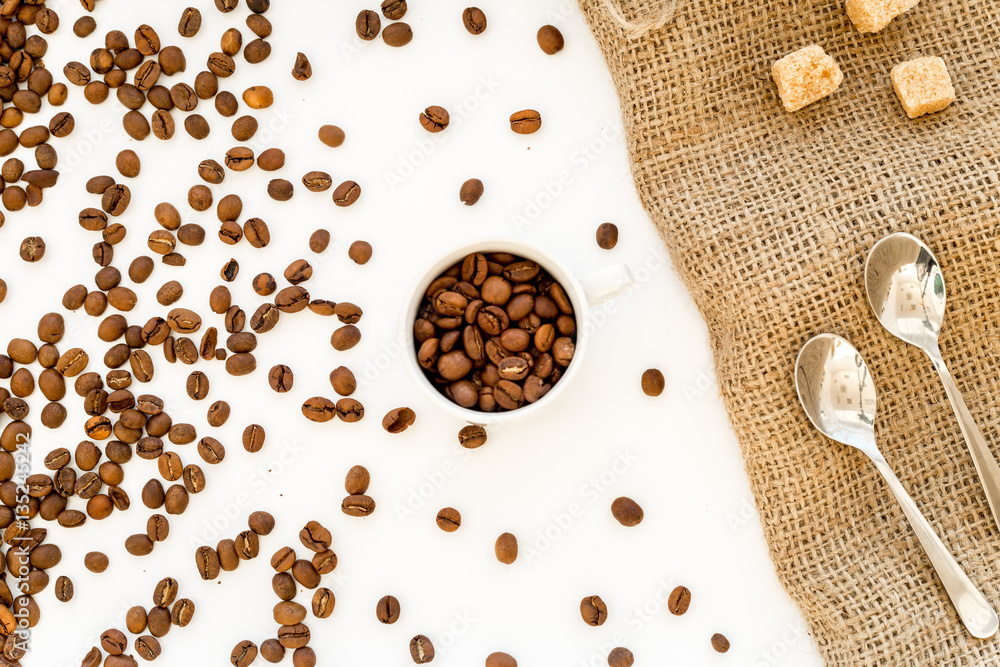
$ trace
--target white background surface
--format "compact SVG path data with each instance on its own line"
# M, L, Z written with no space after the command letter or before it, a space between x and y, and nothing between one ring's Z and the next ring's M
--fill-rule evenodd
M124 222L130 234L116 249L114 265L123 270L144 248L156 202L169 201L209 232L203 247L182 249L189 262L183 270L158 264L128 321L138 324L166 311L154 302L155 289L174 278L187 288L181 303L223 331L222 317L211 315L206 302L223 262L235 256L243 267L231 290L249 316L262 301L249 287L252 277L265 269L279 278L290 261L305 256L316 268L306 286L314 298L354 301L364 309L362 344L347 353L335 352L327 340L337 321L309 313L285 316L257 347L258 372L233 380L218 362L169 366L155 349L156 377L146 390L162 396L174 421L188 421L226 444L228 457L217 467L202 464L193 445L174 449L207 471L208 487L180 518L171 517L171 538L142 560L126 555L123 540L146 526L139 490L156 472L156 463L135 458L124 467L133 509L71 532L47 525L65 557L50 575L68 574L76 584L76 598L63 606L50 588L37 597L43 613L26 666L76 665L107 627L124 627L124 611L133 604L149 605L155 582L170 574L198 607L194 624L166 635L159 664L224 664L237 641L273 637L270 554L287 543L304 554L296 533L311 518L331 528L340 565L324 582L338 597L331 619L308 619L320 665L407 665L409 637L425 633L437 647L436 665L477 665L492 651L508 651L523 665L602 665L614 645L628 646L640 665L820 665L800 616L779 585L766 551L735 441L713 382L705 328L669 263L632 186L615 93L595 44L574 2L482 2L490 27L474 38L461 25L461 3L413 0L407 15L415 40L402 50L357 40L352 26L363 3L283 1L267 13L274 25L272 58L254 67L237 58L237 75L220 83L238 96L247 85L267 83L275 89L276 105L256 114L262 128L250 146L284 148L289 160L281 174L229 173L215 196L236 192L244 199L244 214L268 221L273 243L263 250L220 243L214 210L196 214L184 205L200 159L222 157L236 142L210 102L198 106L213 128L209 139L197 143L180 129L173 141L130 141L121 128L123 109L114 99L92 108L72 86L67 106L77 117L76 132L57 142L62 180L40 208L9 215L0 233L0 274L11 287L0 313L5 338L32 335L39 315L59 307L63 291L81 281L93 290L90 246L100 238L75 223L80 208L100 205L82 186L94 173L114 174L114 155L128 146L144 161ZM457 446L458 423L423 401L399 359L395 322L412 276L437 253L484 236L508 236L537 244L560 256L581 277L618 261L628 264L639 279L633 292L595 313L595 334L578 380L544 417L493 432L486 447L470 452ZM131 33L144 21L188 54L188 71L166 82L192 81L225 28L236 25L249 42L245 5L225 16L203 1L204 26L196 39L184 41L175 30L183 3L100 0L97 33L82 41L71 33L79 2L52 2L63 22L45 60L59 81L64 62L86 59L110 28ZM261 542L261 557L210 583L195 572L193 549L245 530L247 514L260 508L275 514L278 528ZM360 424L309 424L298 410L310 395L334 396L326 375L341 363L356 371L367 414ZM50 449L83 439L81 402L70 389L67 424L53 433L36 423L45 399L32 396L35 468ZM344 475L354 463L368 466L378 510L364 521L340 513ZM300 186L301 174L315 168L362 184L361 200L346 210ZM59 347L84 346L98 372L106 345L96 338L97 318L67 313L67 336ZM633 530L616 524L608 507L621 494L642 504L646 520ZM382 414L402 404L415 408L418 422L402 435L390 436L379 427ZM509 131L508 115L523 108L538 109L544 120L541 132L524 138ZM552 58L538 50L534 32L545 23L555 23L566 36L566 49ZM449 109L453 124L438 136L422 131L416 117L430 103ZM579 600L595 593L609 604L609 621L598 629L582 623ZM266 372L276 362L293 367L295 389L280 397L267 389ZM493 541L504 530L519 536L521 553L512 567L495 561ZM49 244L44 261L29 266L16 258L19 241L37 233ZM210 374L212 394L199 404L187 398L183 380L196 367ZM242 428L255 420L268 429L264 450L252 456L239 446ZM668 390L656 400L642 395L638 378L650 366L664 370ZM386 593L399 597L403 615L393 627L377 623L374 603ZM665 609L666 596L680 583L694 592L689 614L674 618ZM296 183L295 199L281 205L266 198L265 183L277 175ZM229 399L234 413L224 429L209 429L203 418L210 402ZM458 203L458 186L470 176L483 179L487 193L475 208ZM605 220L620 226L621 243L611 252L598 249L593 232ZM315 133L323 122L343 126L348 140L339 150L322 146ZM451 535L436 529L434 516L445 505L462 511L463 527ZM375 259L362 268L349 261L345 250L357 238L373 243ZM113 565L103 576L84 571L83 555L97 548L109 554ZM308 252L307 238L317 227L329 228L335 241L321 257ZM309 55L316 75L304 84L289 76L296 50ZM715 654L708 640L717 631L732 640L729 654ZM308 607L310 590L296 598Z

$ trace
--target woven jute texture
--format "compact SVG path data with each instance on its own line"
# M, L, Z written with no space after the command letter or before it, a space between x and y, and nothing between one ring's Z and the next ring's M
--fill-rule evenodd
M719 387L737 434L777 575L802 610L827 665L1000 665L1000 639L978 641L967 635L904 516L874 468L861 455L814 432L797 401L791 372L799 347L815 333L836 332L852 341L869 363L879 392L877 435L885 456L943 540L994 606L1000 607L1000 540L956 420L932 366L921 352L889 336L872 316L863 291L862 270L868 249L888 232L907 231L923 239L939 257L948 291L948 309L941 341L942 351L984 436L996 452L1000 406L1000 139L1000 4L993 0L925 0L878 35L862 35L851 25L840 0L612 0L580 0L620 95L637 189L709 327ZM846 79L836 94L795 114L783 112L769 70L777 58L813 42L822 46L841 66ZM941 55L953 77L959 101L942 113L909 121L894 94L888 72L896 63L923 55Z

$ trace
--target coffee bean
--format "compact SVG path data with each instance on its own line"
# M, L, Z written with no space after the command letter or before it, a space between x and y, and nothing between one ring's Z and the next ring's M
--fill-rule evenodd
M358 14L355 25L357 34L362 40L370 41L376 38L381 28L381 20L378 13L368 9L364 9Z
M370 515L375 511L376 505L375 500L366 495L350 495L343 500L341 508L343 512L349 516L360 517L365 517Z
M313 72L311 64L305 54L298 52L292 70L292 75L296 80L303 81L307 80L311 77Z
M357 384L355 376L348 368L341 366L332 371L330 375L330 382L336 393L342 396L349 396L357 389Z
M455 508L446 507L439 511L436 518L436 522L439 528L446 532L455 532L461 526L461 515Z
M247 426L242 435L242 442L244 447L248 452L253 453L260 451L263 445L266 436L265 431L261 426L254 424Z
M269 535L275 525L274 517L269 513L262 511L256 511L249 516L248 523L251 530L258 535L263 536Z
M314 554L312 560L312 564L319 574L324 575L333 572L336 568L338 563L338 559L335 553L331 550L327 550Z
M272 91L266 86L251 86L245 90L242 96L245 103L252 109L263 109L269 107L273 104L274 98Z
M132 606L126 613L125 619L126 627L131 634L140 634L146 631L147 627L147 622L148 616L145 608L141 606Z
M160 656L162 650L159 641L154 637L150 635L139 636L135 641L134 646L137 654L146 661L150 661L154 660Z
M655 397L660 395L664 391L665 385L665 380L662 372L657 369L647 369L642 376L641 383L643 392L648 396Z
M503 533L497 539L495 545L495 553L497 558L500 562L508 565L514 563L518 554L518 545L516 537L510 533Z
M484 186L481 180L477 179L469 179L460 187L460 201L467 206L474 206L480 199L484 192Z
M608 658L608 663L609 667L632 667L634 663L634 657L632 653L629 649L622 647L617 647L610 652Z
M687 612L691 601L691 592L685 586L677 586L671 593L668 598L667 607L671 614L678 616L682 615Z
M495 652L486 657L485 667L517 667L517 662L513 657L506 653L502 652Z
M403 432L415 422L415 412L409 408L403 407L390 410L383 419L382 424L383 428L388 432L392 434L397 434Z
M532 134L538 131L541 126L541 118L538 112L530 109L516 112L510 116L510 125L512 130L518 134Z
M131 555L138 556L144 556L152 553L154 545L153 541L145 534L136 534L127 538L125 542L125 548Z
M587 596L581 601L580 610L584 622L591 626L602 626L607 619L608 612L607 607L603 600L598 596Z
M717 633L711 637L711 643L714 650L719 653L726 653L730 648L730 642L724 635Z
M410 640L410 651L411 657L416 664L425 664L431 662L436 654L432 643L430 639L423 635L417 635Z
M365 494L370 483L370 475L368 470L364 466L356 465L351 468L347 474L345 481L345 488L348 494L355 495Z
M272 614L275 622L281 625L294 625L303 621L307 615L307 610L302 605L292 601L281 601L273 607Z
M256 659L258 651L256 646L251 640L243 640L236 645L231 653L230 660L233 665L237 667L248 667Z
M22 260L31 263L41 260L45 253L46 246L44 240L40 237L27 237L21 243L19 253Z
M618 230L617 226L607 221L599 226L596 233L597 244L603 249L608 250L612 249L617 245L618 239Z
M450 120L449 112L440 106L429 106L419 116L420 123L423 128L429 132L434 133L440 132L447 128Z
M270 197L276 201L284 202L289 200L293 197L294 191L294 187L292 183L285 179L273 179L268 183L267 192Z
M537 31L537 41L539 46L543 52L549 55L553 55L564 49L564 39L562 34L555 26L549 25L544 25Z
M295 580L304 587L310 589L314 589L318 587L320 582L320 576L311 562L299 559L293 564L290 571Z
M401 22L391 24L384 29L382 33L383 41L388 45L392 47L402 47L409 43L412 39L413 35L411 27L407 23Z
M351 205L359 199L361 194L361 188L355 181L345 181L336 188L333 193L333 200L336 205L342 207L346 207Z
M458 437L460 445L468 449L475 449L485 444L487 440L487 434L484 428L479 425L468 425L460 430Z
M232 117L237 113L239 105L238 101L234 94L228 91L222 91L215 96L215 106L220 115L224 117Z
M285 653L285 649L276 638L270 638L261 643L259 654L267 661L271 663L279 663L284 659Z
M620 497L613 501L611 508L613 515L618 522L627 527L634 527L643 521L644 513L641 507L632 499L625 497Z
M397 598L391 595L386 595L378 601L376 608L376 616L381 623L386 624L393 624L399 619L400 611L400 606Z
M278 393L284 393L288 391L292 388L294 376L290 368L282 363L271 368L268 377L269 384L272 390Z
M470 34L477 35L485 31L487 24L487 19L485 14L479 7L469 7L464 10L462 15L463 23L466 29Z
M318 133L319 138L321 142L330 147L338 147L342 145L346 136L344 131L338 125L322 125ZM375 18L376 22L379 20L377 14L366 9L363 13L371 13ZM375 32L369 39L374 39L378 31L377 26Z
M154 514L147 519L146 530L147 537L154 542L161 542L166 540L169 535L169 523L166 517L160 514Z
M320 552L329 548L332 541L332 536L329 530L317 521L309 521L299 533L300 540L305 547L315 552Z
M372 247L368 242L362 241L356 241L351 244L348 251L348 255L351 260L360 265L366 264L372 258Z
M195 556L196 566L199 574L203 580L212 580L218 577L220 570L220 563L216 550L208 546L201 546L196 551Z
M178 31L181 36L186 37L192 37L196 35L200 29L202 24L202 16L199 10L193 7L189 7L183 10L178 26Z
M359 342L361 338L360 330L354 325L346 325L335 330L331 337L331 344L333 348L339 351L345 351L351 349Z
M84 559L84 564L87 570L94 573L103 573L107 568L109 564L109 560L107 556L100 552L89 552Z
M255 64L262 62L268 58L271 52L271 45L263 39L255 39L248 43L244 49L243 56L248 63Z
M170 612L170 622L175 625L182 628L187 626L193 619L195 611L195 604L189 599L183 598L175 602Z

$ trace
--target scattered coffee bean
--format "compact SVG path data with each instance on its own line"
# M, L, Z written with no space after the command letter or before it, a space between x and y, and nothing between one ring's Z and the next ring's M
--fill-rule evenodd
M467 31L473 35L478 35L485 31L487 27L487 19L485 14L479 7L469 7L464 10L462 15L463 23Z
M564 47L564 39L562 34L555 26L549 25L544 25L537 31L537 41L539 46L543 52L549 55L553 55L561 51Z
M436 522L439 528L446 532L455 532L461 526L461 514L454 508L447 507L440 510L437 515Z
M355 517L366 517L372 514L376 508L376 503L370 496L364 495L350 495L343 500L341 508L344 514Z
M411 27L406 22L398 22L388 25L382 32L383 41L388 45L392 47L402 47L409 43L412 39L413 35Z
M485 667L517 667L517 661L509 654L502 652L495 652L486 657Z
M726 653L730 648L730 642L724 635L717 633L711 637L711 643L714 650L719 653Z
M236 667L247 667L253 663L257 656L258 652L256 645L251 640L243 640L237 644L231 652L230 661Z
M73 583L67 576L59 576L55 583L55 595L57 600L65 603L72 600L74 593L74 588Z
M392 434L396 434L401 433L414 423L415 419L415 414L413 410L405 407L390 410L383 419L382 424L383 428L388 432Z
M85 555L84 562L86 569L94 573L103 573L107 568L109 564L109 560L107 556L100 552L91 552Z
M618 243L618 227L609 221L600 225L597 230L596 235L597 242L600 248L607 250L613 249Z
M376 608L376 616L381 623L386 624L393 624L399 619L400 613L400 608L399 601L393 595L386 595L378 601Z
M313 70L308 58L303 53L298 52L293 66L292 73L293 78L299 81L304 81L312 77Z
M665 385L665 380L662 372L657 369L648 369L643 373L641 383L643 392L648 396L655 397L659 396L664 391Z
M313 595L311 609L313 614L316 618L323 619L328 618L332 615L336 603L335 594L328 588L323 587L316 590ZM297 658L293 655L293 667L298 667L302 658ZM312 650L305 647L300 647L296 652L307 650ZM313 660L312 665L316 664Z
M475 449L485 444L487 440L487 434L485 428L479 425L468 425L460 430L458 437L460 445L468 449Z
M497 539L495 545L495 553L497 558L501 563L509 565L515 562L518 554L518 545L516 537L510 533L503 533Z
M378 35L381 28L381 20L377 12L368 9L364 9L358 14L355 24L357 34L362 40L369 41L374 40Z
M478 179L469 179L460 187L460 201L467 206L473 206L478 202L484 193L484 186L482 181Z
M245 90L242 97L245 103L252 109L263 109L269 107L273 104L274 99L272 91L267 86L251 86Z
M632 653L629 649L622 647L617 647L610 652L608 658L608 663L609 667L632 667L634 663L634 657Z
M362 241L355 241L350 245L348 252L349 258L356 263L360 265L366 264L372 258L372 247L368 242Z
M364 466L356 465L351 468L347 474L345 481L345 489L349 495L358 495L365 494L368 489L370 482L370 475L368 470Z
M619 497L613 501L611 508L614 518L625 527L634 527L643 521L644 513L640 505L633 500L627 497Z
M510 124L511 128L515 133L524 135L536 133L540 128L542 123L540 115L537 111L527 109L513 113L510 117Z
M580 607L580 611L584 621L591 626L602 626L607 619L608 611L607 607L603 600L598 596L587 596L581 602Z
M345 139L345 132L339 127L335 125L323 125L319 130L318 136L321 142L330 147L338 147L342 145ZM377 14L371 13L375 15L376 22L378 19ZM370 39L374 39L374 34ZM364 10L367 12L371 10ZM378 31L376 30L376 36Z
M423 635L417 635L410 640L410 651L411 657L416 664L425 664L431 662L436 654L432 643L430 639Z
M429 132L434 133L440 132L447 128L450 120L449 112L440 106L429 106L419 115L419 120L422 127Z
M194 37L200 29L202 24L202 14L197 8L189 7L183 10L178 26L178 31L181 36L186 37Z
M691 601L691 592L685 586L677 586L671 593L668 598L667 606L671 614L678 616L682 615L687 612Z
M352 205L360 198L361 192L360 186L355 181L345 181L336 188L333 193L333 200L336 206L345 207Z

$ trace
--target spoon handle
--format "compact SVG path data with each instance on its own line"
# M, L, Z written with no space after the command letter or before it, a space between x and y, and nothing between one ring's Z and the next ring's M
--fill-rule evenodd
M931 355L932 361L939 374L959 423L961 431L965 439L981 482L996 525L1000 528L1000 468L986 443L946 365L941 358Z
M872 458L904 512L967 630L973 637L984 639L995 634L998 628L998 617L990 604L969 578L944 544L939 538L885 460L881 456Z

